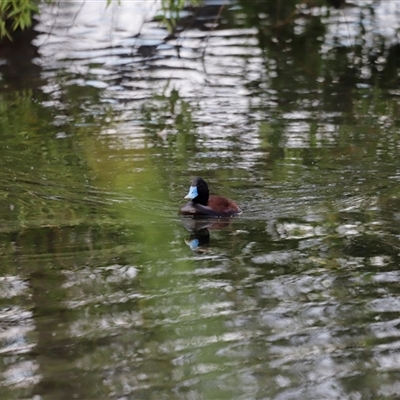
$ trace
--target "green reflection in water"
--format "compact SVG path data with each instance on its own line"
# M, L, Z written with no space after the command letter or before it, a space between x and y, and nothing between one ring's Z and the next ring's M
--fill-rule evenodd
M2 211L0 216L4 223L3 228L10 229L14 226L51 225L58 226L84 220L93 212L89 183L90 177L80 145L73 136L77 132L72 132L65 126L58 128L47 122L52 120L51 113L40 106L38 102L32 101L32 93L30 91L3 96L0 102L0 126L3 145L0 150ZM6 228L9 223L10 227Z

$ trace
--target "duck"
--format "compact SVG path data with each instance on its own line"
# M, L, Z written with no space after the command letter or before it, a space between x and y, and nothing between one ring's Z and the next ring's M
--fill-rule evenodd
M208 186L204 179L200 177L196 177L192 180L189 192L184 198L191 200L180 209L180 214L187 216L196 216L219 217L229 217L242 213L241 209L234 201L222 196L214 195L210 195Z

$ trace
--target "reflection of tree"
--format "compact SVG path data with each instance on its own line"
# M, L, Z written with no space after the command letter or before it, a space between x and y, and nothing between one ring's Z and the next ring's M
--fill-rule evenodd
M84 164L84 156L67 125L59 126L59 137L55 137L54 128L47 126L52 117L38 102L32 101L32 91L16 92L10 96L6 95L0 96L0 125L1 137L3 145L0 149L0 164L3 176L1 198L6 210L13 210L2 216L11 223L30 224L34 219L39 224L55 224L61 220L68 221L90 214L91 210L90 203L83 200L90 198L90 188L87 184L88 180L81 172ZM6 190L12 181L13 191ZM18 196L24 193L30 196Z
M262 53L262 66L257 79L245 80L251 73L247 69L246 59L249 55L242 55L244 84L251 98L257 99L255 106L250 102L249 111L260 116L260 134L264 148L269 148L279 159L282 155L280 148L288 144L289 131L300 121L308 125L308 140L312 148L333 140L341 140L347 127L337 127L344 122L350 126L360 122L364 116L359 107L365 107L369 99L371 106L381 99L381 94L369 88L395 88L399 81L399 45L390 43L390 38L385 38L375 27L382 23L374 9L381 3L371 4L346 5L345 1L239 1L240 9L231 8L223 2L188 8L189 16L175 20L179 31L195 28L212 32L220 29L255 28L258 45ZM287 120L286 116L293 113L299 115L298 119ZM208 37L204 37L204 46L208 46ZM396 117L389 111L389 121Z
M174 149L174 153L180 158L186 158L188 150L195 148L195 141L196 125L192 118L193 106L181 97L179 91L174 88L169 89L169 81L162 92L152 96L151 100L143 104L141 108L142 119L149 138L155 143L160 143L167 144Z

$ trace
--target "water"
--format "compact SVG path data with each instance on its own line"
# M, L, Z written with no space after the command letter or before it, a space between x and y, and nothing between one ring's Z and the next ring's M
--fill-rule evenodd
M253 15L251 7L263 7L256 2L238 7L226 6L219 25L212 31L197 29L216 19L220 4L210 4L208 19L200 15L177 39L165 40L167 32L151 19L158 5L147 2L123 2L106 10L102 2L70 3L43 9L32 40L0 54L0 176L0 396L9 399L142 399L386 399L399 397L399 227L399 96L396 51L392 38L400 8L392 2L375 5L366 1L342 11L323 7L302 10L304 15L280 31L271 30L270 9ZM239 217L217 222L182 220L177 213L194 175L205 177L213 192L232 198L244 209ZM261 18L248 24L251 15Z

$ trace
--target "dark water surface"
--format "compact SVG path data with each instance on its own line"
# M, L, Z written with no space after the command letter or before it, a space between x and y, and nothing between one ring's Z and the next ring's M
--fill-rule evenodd
M167 32L151 19L157 9L157 3L124 1L105 10L105 1L81 3L63 2L60 7L44 8L31 40L0 52L0 397L6 399L387 399L400 398L400 131L399 47L393 40L400 14L397 2L357 2L343 11L327 7L301 8L294 22L275 31L266 11L255 10L262 2L230 6L212 5L190 21L178 38L166 40ZM177 213L193 175L205 177L213 191L235 199L245 210L240 217L216 222L181 220Z

